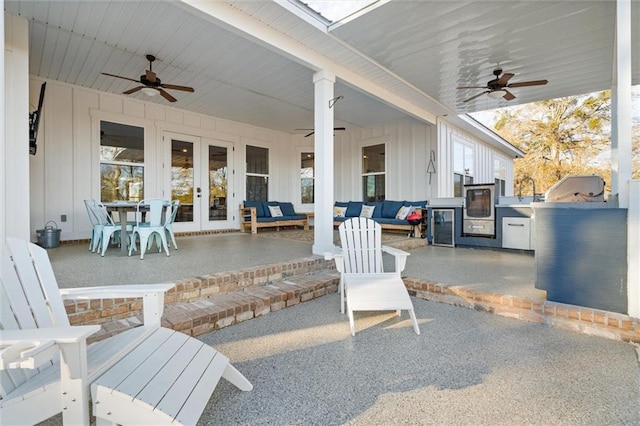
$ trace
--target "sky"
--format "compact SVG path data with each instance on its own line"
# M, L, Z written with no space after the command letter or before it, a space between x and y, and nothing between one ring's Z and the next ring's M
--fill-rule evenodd
M368 5L376 2L378 0L309 0L311 1L300 0L303 2L326 18L334 22L336 22L363 8Z

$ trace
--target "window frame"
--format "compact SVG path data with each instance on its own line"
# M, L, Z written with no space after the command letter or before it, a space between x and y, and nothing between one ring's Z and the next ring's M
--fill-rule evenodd
M298 183L297 192L299 195L299 199L300 205L305 206L313 206L315 203L315 182L316 178L315 157L315 152L311 149L301 149L298 153L298 157L300 164L298 179ZM313 155L312 162L313 160L312 171L312 177L302 177L303 163L302 165L304 155ZM303 179L311 179L312 195L311 193L312 203L305 203L303 197Z
M383 201L386 199L387 189L387 179L388 162L387 158L388 148L388 142L386 138L383 140L371 140L361 145L358 159L360 167L360 186L362 201L368 202ZM364 168L364 162L365 148L374 147L376 146L382 146L383 150L384 160L383 165L384 169L380 171L365 172ZM371 176L383 176L384 180L384 185L382 199L368 200L366 189L364 185L364 178Z
M495 155L493 157L493 162L492 166L493 170L494 182L496 186L496 197L502 196L506 196L506 188L507 162L505 158Z
M270 165L270 148L256 144L247 143L244 150L245 178L245 201L269 201L270 185L271 180L270 177L271 168ZM266 174L262 173L249 172L247 167L248 163L247 158L249 147L257 148L261 149L266 150L266 162L267 172ZM248 194L249 196L248 185L249 181L248 177L253 177L264 178L266 181L266 200L250 200Z
M451 157L453 177L453 197L460 197L464 196L463 185L474 184L476 158L475 145L452 135L451 141L452 139ZM458 163L456 159L457 146L461 147L462 159L462 169L458 169ZM459 187L459 191L455 190Z
M97 183L97 197L101 202L116 201L103 199L102 182L103 181L102 170L102 165L117 166L124 166L138 168L142 168L142 185L141 194L133 199L129 198L127 201L139 201L145 198L145 194L148 190L146 183L148 171L147 164L147 155L148 151L147 147L148 131L147 127L143 124L119 119L111 117L96 117L98 134L96 152L95 158L97 163L98 176ZM134 127L142 129L142 153L143 158L142 162L134 162L118 160L109 160L103 161L102 156L102 122L124 126ZM119 200L125 197L115 197Z

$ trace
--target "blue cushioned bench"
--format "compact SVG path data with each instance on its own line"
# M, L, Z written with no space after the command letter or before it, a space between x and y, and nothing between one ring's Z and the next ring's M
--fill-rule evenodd
M402 207L406 207L420 213L426 209L427 201L400 201L387 200L379 202L363 202L359 201L337 202L334 205L334 226L338 226L344 221L353 217L358 217L361 215L363 206L374 206L372 214L370 218L380 224L383 230L399 230L408 232L412 230L412 225L404 218L399 218L398 215ZM343 215L335 214L344 208Z
M278 231L280 227L289 226L300 226L307 230L309 229L309 221L307 213L296 213L291 202L282 202L272 201L268 202L258 201L244 201L240 208L241 225L243 230L251 229L251 233L257 233L258 228L275 227ZM281 216L275 216L271 213L281 213ZM279 210L273 211L276 206Z

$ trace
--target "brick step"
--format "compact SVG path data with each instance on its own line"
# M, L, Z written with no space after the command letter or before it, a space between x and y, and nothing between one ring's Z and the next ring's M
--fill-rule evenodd
M334 270L324 270L324 271L307 275L299 275L261 285L250 286L186 303L176 303L165 306L162 322L163 327L170 328L194 336L210 332L216 330L292 306L331 293L338 292L339 274ZM92 337L90 341L98 341L118 333L124 330L142 324L138 316L113 320L102 324L102 329Z

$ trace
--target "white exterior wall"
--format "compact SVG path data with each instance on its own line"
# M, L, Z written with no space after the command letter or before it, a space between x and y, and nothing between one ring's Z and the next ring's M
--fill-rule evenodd
M250 145L269 148L270 172L269 200L292 201L297 211L313 211L314 205L302 205L300 197L300 153L313 151L313 137L287 134L176 109L170 106L145 102L124 96L109 94L53 81L48 81L38 141L38 154L31 157L30 192L31 217L30 222L31 239L35 241L35 231L53 219L61 230L61 240L89 239L90 226L82 200L100 197L99 171L99 122L104 120L139 126L145 128L145 197L167 197L171 182L161 166L170 162L170 147L162 139L164 131L193 136L204 142L219 141L232 144L234 148L230 188L236 195L228 200L231 210L243 202L245 195L245 146ZM476 145L477 177L479 183L485 177L493 182L492 157L498 152L457 129L444 123L439 128L444 140L437 142L436 126L408 117L399 121L369 128L335 133L335 201L361 200L361 148L367 145L386 143L386 198L396 200L423 200L453 193L449 134L454 133ZM30 83L30 102L36 102L42 80L33 78ZM427 170L432 150L436 158L435 164L436 172L430 176ZM239 215L235 212L235 228L239 228ZM512 162L507 158L508 169L511 174ZM67 215L67 222L61 222L61 215ZM450 187L441 189L442 182Z
M164 131L196 136L204 143L215 140L233 144L235 151L230 169L235 169L235 174L231 176L235 197L229 200L230 209L238 206L244 199L245 148L246 144L269 148L270 200L299 200L299 194L292 192L296 187L292 182L292 174L287 171L296 156L291 149L291 135L176 109L172 107L141 101L123 96L109 94L48 80L38 140L37 156L31 156L30 173L31 189L21 193L30 193L31 214L30 219L31 240L36 241L35 230L43 228L46 222L52 220L61 228L61 240L89 239L90 227L83 200L100 197L99 171L99 121L106 120L145 127L145 197L164 197L169 188L169 181L162 168L162 163L168 161L170 147L165 147L162 138ZM33 78L30 83L30 103L37 102L41 80ZM28 136L23 147L26 162L28 154ZM61 215L67 215L67 222L61 222ZM299 159L295 170L299 175ZM17 176L8 171L4 175ZM239 226L239 219L236 211L235 216Z
M418 201L432 198L438 173L433 174L431 178L433 184L429 185L429 176L427 169L431 151L437 152L435 126L421 122L412 118L407 118L400 121L354 131L337 132L335 136L334 171L334 192L336 201L362 200L362 165L361 156L363 146L386 143L386 198L390 200L405 200Z
M453 178L454 172L453 167L452 140L457 139L473 147L474 153L474 183L478 184L489 183L494 183L494 169L493 162L494 158L503 159L506 165L506 179L505 196L513 196L513 159L504 153L469 134L453 126L444 119L439 119L437 124L438 142L438 151L441 155L437 155L437 168L439 177L435 197L439 198L452 197L454 189Z

